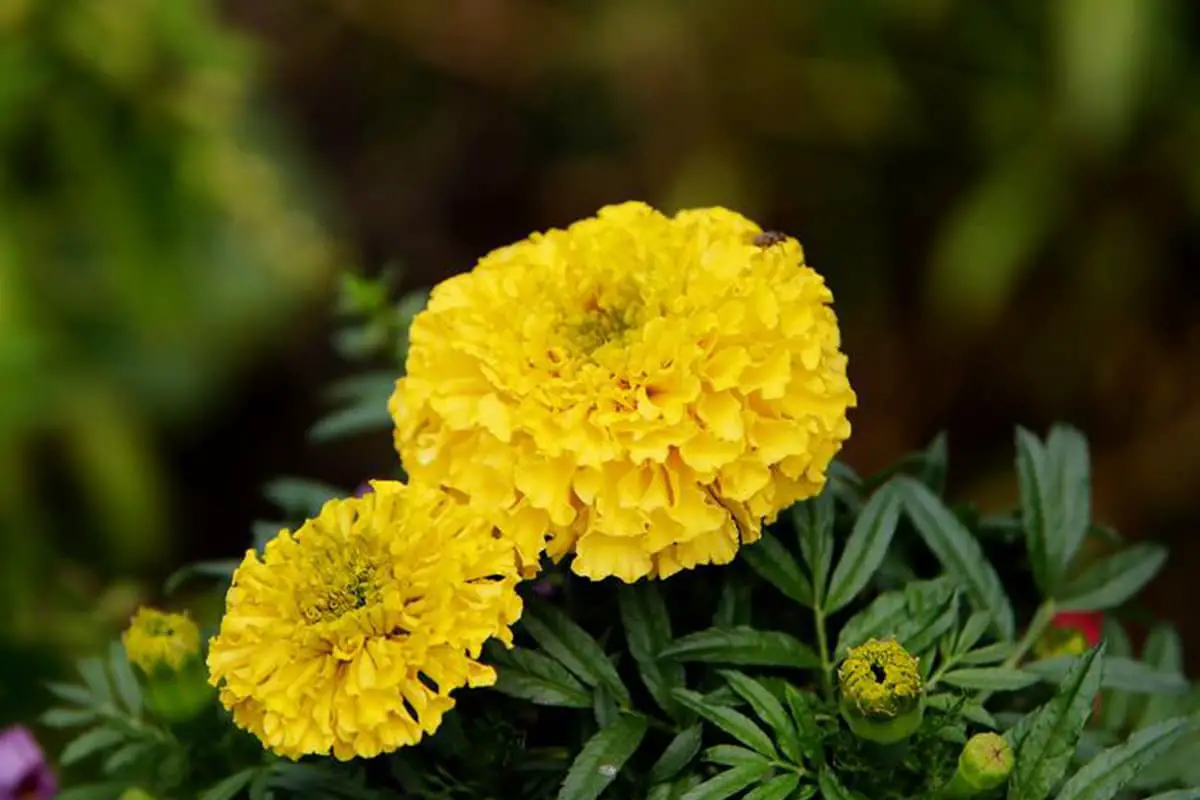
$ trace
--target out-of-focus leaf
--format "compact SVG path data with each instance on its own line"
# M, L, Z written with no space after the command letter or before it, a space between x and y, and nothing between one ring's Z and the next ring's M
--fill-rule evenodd
M715 628L680 637L659 653L662 658L683 661L800 668L812 668L820 666L820 659L811 648L788 634L772 631L762 631L747 626L727 629Z

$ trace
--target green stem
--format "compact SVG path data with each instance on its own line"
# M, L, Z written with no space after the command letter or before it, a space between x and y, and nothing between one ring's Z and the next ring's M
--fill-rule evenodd
M833 699L832 668L828 645L824 611L818 606L814 605L814 613L821 664L822 676L822 688L827 699Z
M1054 598L1047 598L1038 608L1025 633L1009 657L1002 663L1002 667L1011 669L1017 666L1042 636L1052 620L1057 610ZM977 701L981 706L990 698L992 692L986 690L978 696Z

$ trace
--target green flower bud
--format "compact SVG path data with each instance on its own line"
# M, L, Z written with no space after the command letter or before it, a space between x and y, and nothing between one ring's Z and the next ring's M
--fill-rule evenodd
M966 744L959 758L956 774L943 792L944 797L958 799L968 798L1001 786L1007 779L1014 765L1014 757L1010 746L1003 736L992 733L974 735Z
M923 716L923 692L918 659L910 654L894 639L872 639L858 647L850 648L838 672L841 695L840 708L842 715L854 734L863 739L882 744L892 744L907 739L919 729Z

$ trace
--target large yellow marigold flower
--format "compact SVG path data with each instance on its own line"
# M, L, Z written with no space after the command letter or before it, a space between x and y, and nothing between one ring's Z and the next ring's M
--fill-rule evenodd
M189 659L198 655L200 648L199 628L186 613L169 613L146 607L138 609L122 636L122 641L128 660L149 675L161 666L169 670L180 670Z
M261 559L251 550L235 574L220 631L209 646L209 676L238 725L256 734L269 749L288 757L331 753L338 758L371 757L415 742L438 727L445 712L455 704L450 692L464 686L491 685L495 671L477 662L482 644L493 636L511 645L510 625L520 617L513 549L481 516L439 489L376 480L366 496L332 501L294 533L284 531L267 546Z
M471 271L441 283L411 328L407 369L390 402L396 446L413 478L455 488L483 507L503 512L498 523L516 542L525 574L534 571L549 534L549 554L556 558L574 550L573 571L595 579L614 575L626 581L734 559L739 544L757 540L762 522L823 488L827 466L851 431L845 413L854 403L829 290L819 275L804 265L800 244L724 209L690 210L668 217L639 202L608 207L565 230L553 230L490 253Z

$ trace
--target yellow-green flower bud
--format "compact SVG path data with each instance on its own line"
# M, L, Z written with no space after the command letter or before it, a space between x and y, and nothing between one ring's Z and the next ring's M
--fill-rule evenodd
M200 630L187 614L168 613L149 608L140 608L121 638L129 660L145 674L144 689L147 706L163 720L176 723L187 721L197 716L212 700L212 693L200 654Z
M1013 768L1014 759L1011 747L1002 736L992 733L974 735L966 744L959 758L956 774L942 793L945 797L957 800L971 797L1001 786L1007 779Z
M852 731L861 738L883 744L892 744L911 737L920 726L923 715L923 691L918 659L909 653L894 639L872 639L858 647L851 647L838 672L841 695L840 710Z

